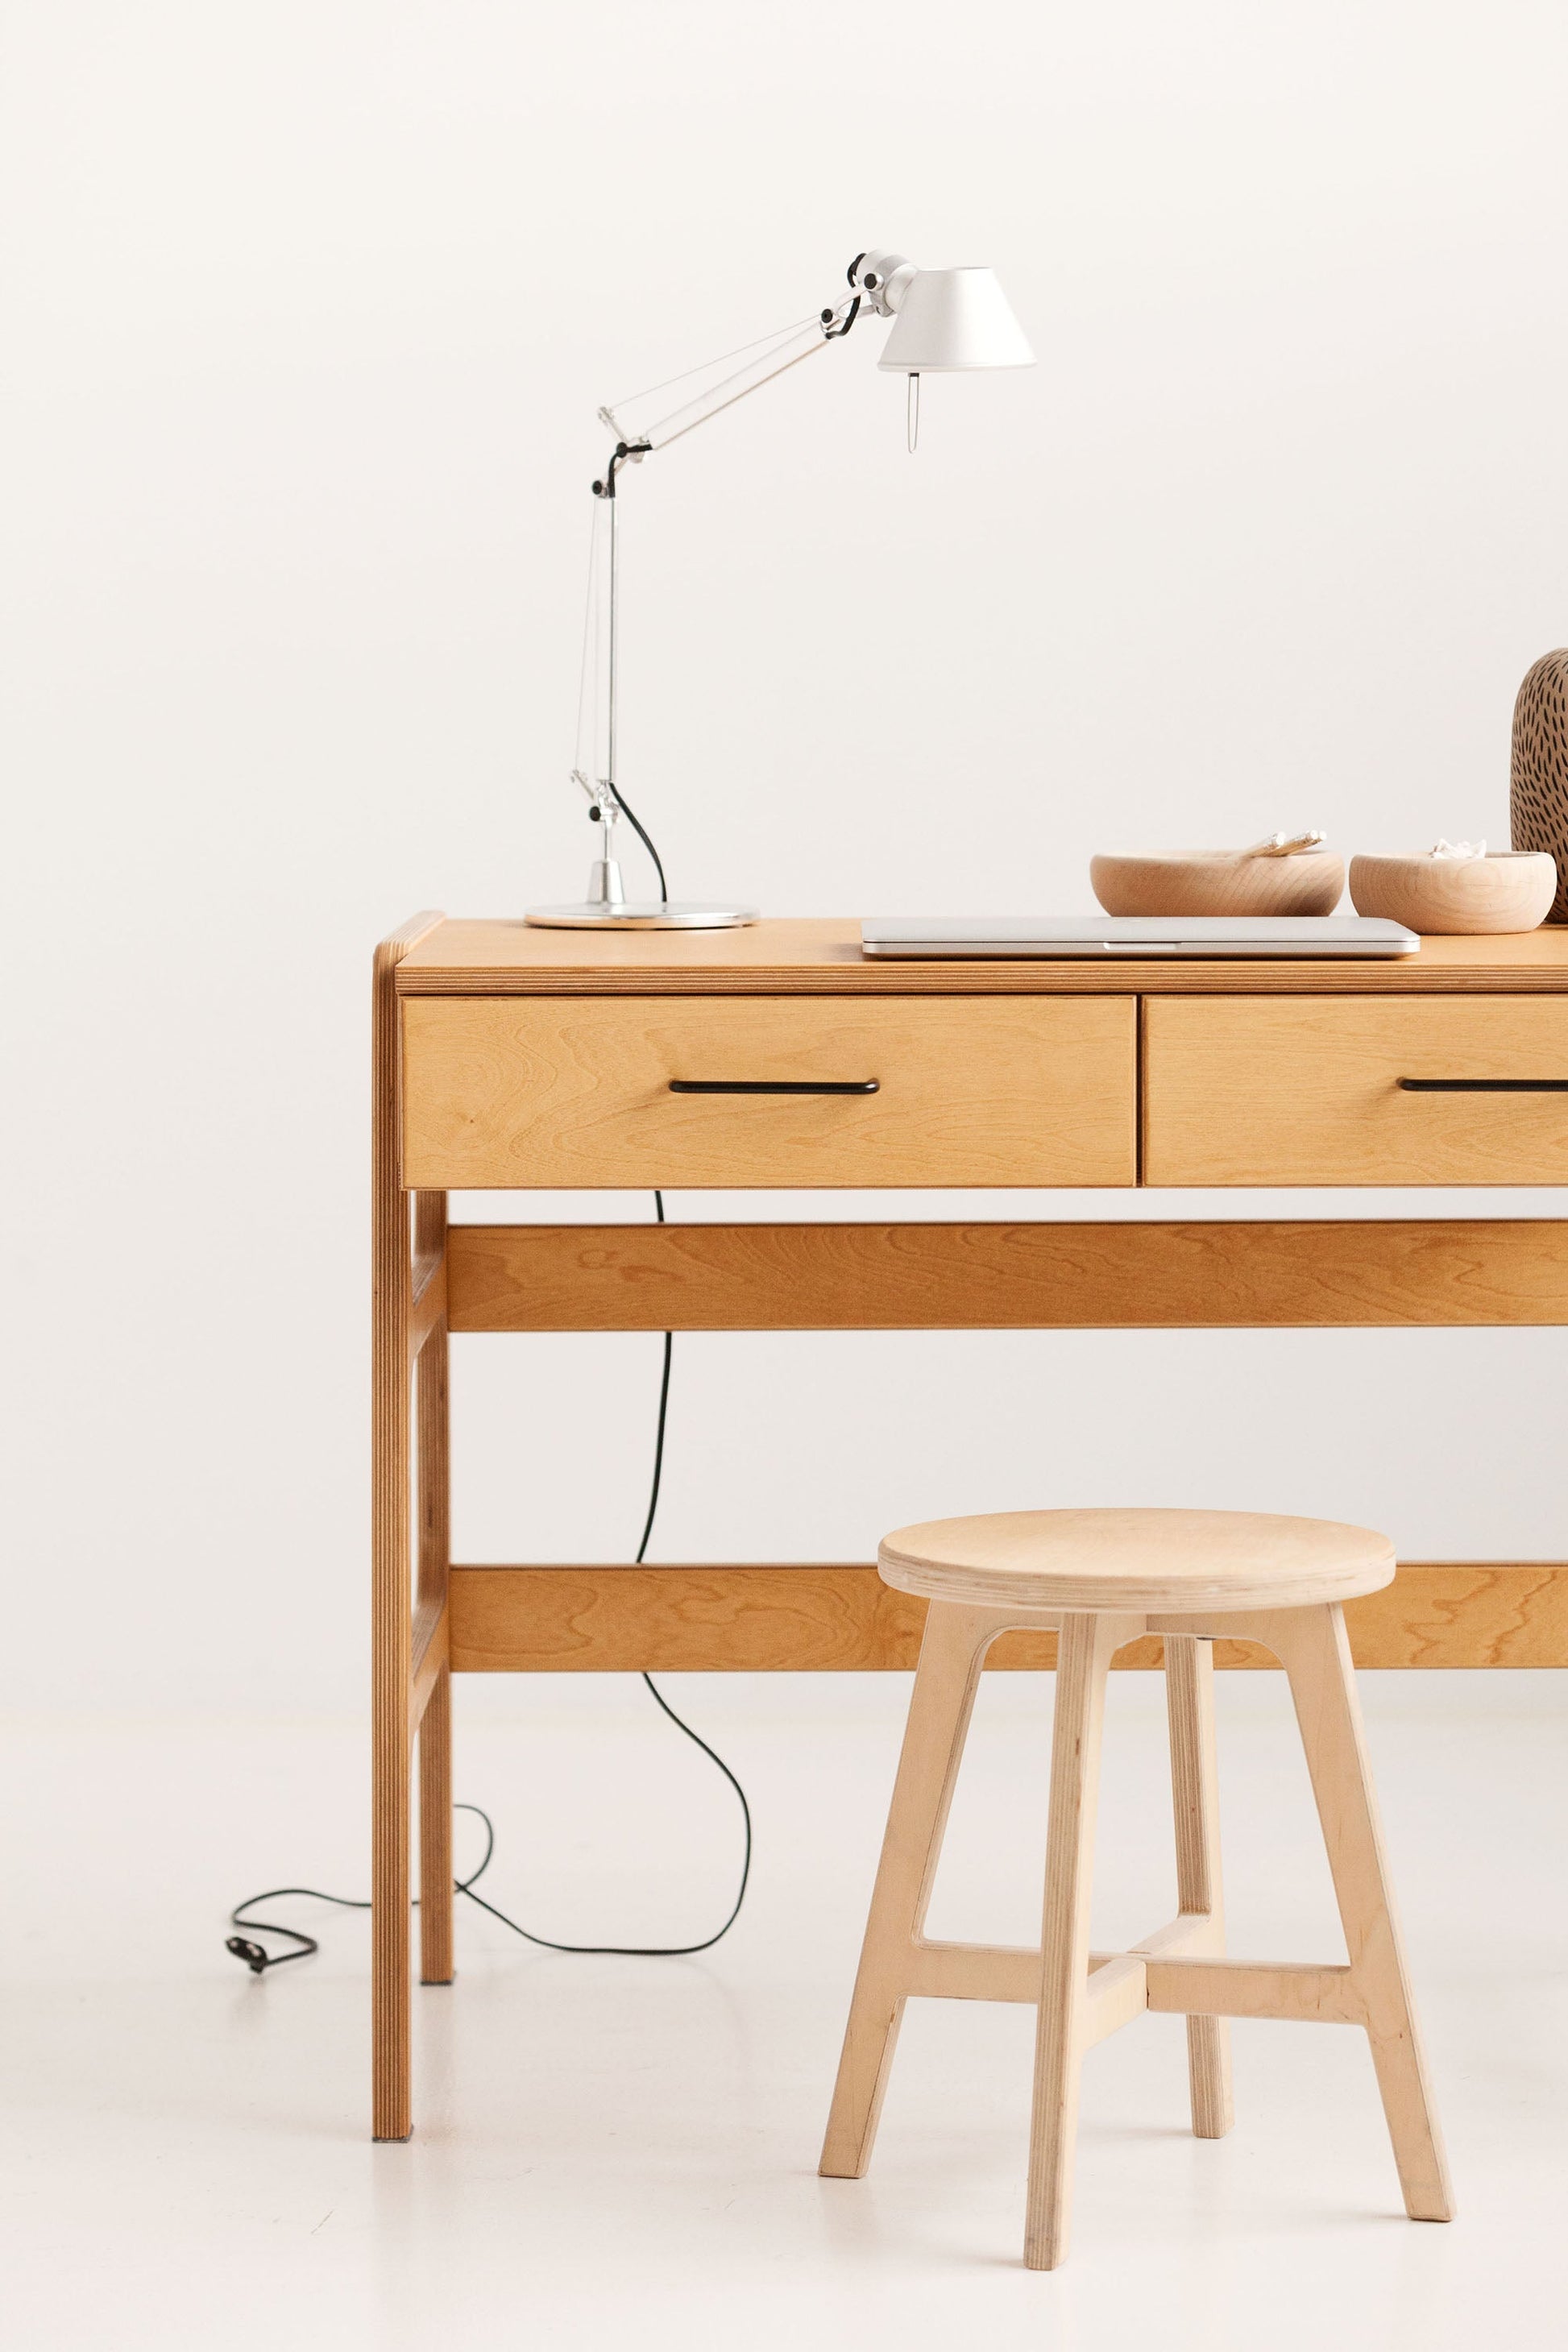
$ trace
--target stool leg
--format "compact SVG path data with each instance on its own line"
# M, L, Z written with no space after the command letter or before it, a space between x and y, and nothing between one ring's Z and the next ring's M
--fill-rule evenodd
M1069 2221L1089 1950L1093 1839L1107 1672L1114 1649L1131 1634L1120 1619L1075 1612L1063 1614L1058 1640L1041 1958L1042 1973L1037 2032L1025 2258L1030 2269L1053 2269L1065 2258Z
M1267 1637L1287 1670L1326 1844L1354 1981L1367 2007L1367 2032L1407 2211L1414 2220L1447 2221L1453 2210L1443 2147L1417 2028L1388 1874L1352 1665L1342 1610L1338 1605L1280 1613Z
M1225 1946L1215 1729L1212 1642L1192 1636L1166 1634L1164 1647L1179 1913L1205 1917L1211 1923L1201 1943L1188 1948L1218 1956ZM1228 2025L1222 2017L1189 2016L1186 2021L1192 2126L1194 2135L1216 2139L1229 2131L1234 2120Z
M931 1603L819 2168L825 2177L861 2178L868 2167L905 2001L910 1947L923 1927L986 1647L1007 1619L998 1612Z

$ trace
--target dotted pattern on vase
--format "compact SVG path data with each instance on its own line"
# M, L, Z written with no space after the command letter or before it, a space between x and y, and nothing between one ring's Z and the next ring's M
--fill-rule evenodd
M1510 761L1510 825L1513 848L1550 853L1556 859L1559 888L1546 921L1568 924L1568 647L1548 653L1531 667L1521 684L1514 709Z

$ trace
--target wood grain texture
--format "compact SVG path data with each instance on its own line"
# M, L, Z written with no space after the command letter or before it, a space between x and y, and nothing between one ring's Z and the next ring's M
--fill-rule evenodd
M1493 851L1479 858L1440 858L1430 853L1402 856L1359 855L1352 860L1349 881L1352 904L1361 915L1395 921L1418 933L1468 935L1525 933L1535 929L1550 912L1557 888L1556 861L1548 854L1516 851Z
M1442 2221L1451 2219L1453 2200L1396 1910L1346 1630L1339 1608L1282 1612L1265 1634L1287 1671L1332 1875L1354 1988L1360 1999L1407 2212L1412 2219Z
M1366 2025L1365 2007L1349 1966L1180 1958L1150 1960L1145 1970L1146 2007L1154 2011L1186 2015L1189 2025L1215 2024L1227 2017Z
M1213 1645L1179 1634L1165 1637L1165 1669L1178 1902L1181 1916L1193 1922L1197 1934L1187 1948L1213 1958L1225 1954L1225 1931L1213 1672ZM1225 2137L1234 2122L1231 2053L1227 2029L1220 2018L1194 2012L1187 2021L1190 2111L1194 2136L1210 2138Z
M409 1340L411 1356L417 1358L434 1335L446 1333L447 1326L446 1268L444 1255L420 1274L416 1266L413 1289ZM446 1200L443 1194L423 1194L420 1200Z
M1340 855L1322 848L1284 856L1215 851L1142 855L1102 853L1090 857L1090 883L1100 905L1111 916L1133 918L1275 916L1325 917L1332 913L1345 887L1345 866Z
M411 1654L412 1663L409 1698L410 1732L416 1735L449 1665L449 1619L444 1604L422 1601L415 1610Z
M1086 2046L1090 1906L1106 1680L1113 1652L1141 1631L1140 1620L1069 1612L1062 1625L1054 1709L1046 1869L1026 2216L1025 2263L1031 2269L1055 2269L1066 2256L1070 2219L1081 2063ZM1147 2006L1142 1969L1127 1970L1133 2010Z
M1409 1094L1399 1087L1399 1077L1568 1078L1568 1003L1542 996L1431 1003L1348 997L1279 1002L1255 995L1221 1003L1152 1000L1142 1006L1143 1181L1150 1185L1558 1184L1568 1182L1568 1094Z
M437 911L417 915L377 947L374 961L372 1003L373 1342L372 1647L373 1651L373 2128L376 2139L406 2139L410 2131L410 1826L412 1591L410 1549L411 1268L409 1215L399 1167L401 1129L400 1033L395 975L400 960L443 919Z
M826 2177L861 2178L868 2167L912 1973L912 1952L921 1936L994 1616L947 1607L932 1614L925 1629L818 2169Z
M1392 1582L1397 1562L1388 1537L1354 1525L1289 1515L1142 1507L1070 1508L979 1514L911 1525L889 1533L879 1547L879 1572L889 1585L939 1601L1037 1612L1198 1612L1210 1615L1259 1607L1299 1608L1363 1596Z
M910 1948L906 1991L911 1996L1038 2004L1041 1954L1039 1949L921 1938ZM1121 2016L1103 2020L1109 2032L1146 2008L1146 1954L1187 1948L1198 1922L1184 1918L1159 1930L1128 1953L1090 1952L1088 1958L1089 1994L1110 1990L1098 1979L1114 1970L1120 1977L1131 1962L1135 1997ZM1122 2010L1120 1995L1107 2007Z
M448 1209L445 1193L426 1192L415 1195L414 1222L415 1277L411 1343L416 1355L416 1451L418 1532L416 1579L417 1613L433 1616L443 1627L442 1652L417 1721L419 1775L420 1975L422 1983L447 1983L454 1975L450 1678L446 1643L450 1553L450 1421L445 1264ZM426 1268L421 1288L418 1269Z
M397 985L403 995L678 995L837 994L909 996L1363 993L1548 992L1568 989L1568 935L1549 930L1514 938L1433 938L1417 955L1381 963L1175 960L1117 961L1112 970L1069 960L869 960L860 954L858 917L768 919L742 929L708 933L570 933L530 929L521 920L447 920L398 964Z
M405 1005L405 1175L409 1183L471 1187L1131 1186L1135 1180L1135 1014L1128 1002L1107 997L1053 1003L1017 998L959 1004L781 999L741 1003L411 1001ZM877 1082L873 1095L752 1096L673 1094L670 1081Z
M1383 1846L1344 1618L1339 1604L1237 1613L1232 1630L1266 1647L1285 1666L1312 1782L1349 1957L1342 1965L1224 1957L1210 1656L1186 1618L1060 1612L1042 1928L1037 1948L927 1939L923 1929L982 1666L1015 1617L962 1602L936 1602L928 1617L819 2169L829 2177L859 2178L868 2168L904 2009L910 1996L1033 2002L1037 2020L1025 2260L1030 2268L1056 2268L1068 2248L1081 2059L1090 2046L1152 2009L1185 2015L1192 2057L1194 2129L1217 2137L1230 2124L1226 2017L1360 2025L1368 2035L1408 2213L1416 2220L1448 2220L1453 2207ZM1089 1942L1098 1783L1107 1674L1114 1657L1163 1626L1166 1646L1180 1913L1127 1951L1092 1951Z
M448 1318L453 1331L1518 1327L1568 1325L1568 1220L805 1223L453 1226L449 1238Z
M451 1575L451 1664L456 1671L588 1672L911 1671L918 1656L926 1603L884 1585L873 1565L463 1566ZM1568 1667L1568 1563L1406 1563L1387 1588L1348 1604L1345 1614L1358 1668ZM1056 1635L1033 1631L1003 1633L988 1655L990 1667L1037 1670L1055 1665ZM1255 1644L1222 1637L1215 1645L1215 1665L1270 1669L1276 1661ZM1118 1667L1155 1667L1163 1662L1163 1644L1152 1637L1118 1656Z

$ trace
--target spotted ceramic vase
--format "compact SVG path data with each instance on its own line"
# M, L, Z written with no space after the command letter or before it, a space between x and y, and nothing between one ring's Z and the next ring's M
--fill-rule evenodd
M1556 859L1558 888L1546 921L1568 925L1568 648L1559 648L1540 658L1528 672L1518 694L1513 718L1510 764L1510 820L1512 846L1517 850L1546 851Z

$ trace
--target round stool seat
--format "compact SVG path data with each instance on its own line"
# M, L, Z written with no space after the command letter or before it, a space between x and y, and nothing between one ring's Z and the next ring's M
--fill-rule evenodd
M1387 1537L1357 1526L1281 1515L1163 1508L1086 1508L988 1514L924 1523L895 1530L879 1547L879 1571L888 1585L936 1601L1049 1611L1204 1612L1304 1607L1344 1601L1387 1586L1395 1573L1395 1555Z

